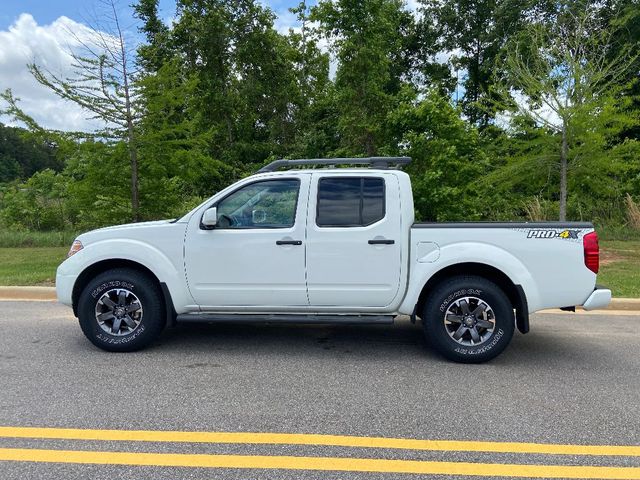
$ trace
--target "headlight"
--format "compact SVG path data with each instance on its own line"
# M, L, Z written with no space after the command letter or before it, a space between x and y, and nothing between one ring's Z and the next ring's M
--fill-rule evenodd
M69 253L68 251L67 257L70 257L82 249L83 249L83 245L82 244L79 240L75 240L70 248Z

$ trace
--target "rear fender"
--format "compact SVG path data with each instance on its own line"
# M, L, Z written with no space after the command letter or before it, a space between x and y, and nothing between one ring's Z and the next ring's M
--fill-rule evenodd
M505 250L493 245L469 242L462 242L447 245L439 249L439 256L434 256L435 261L422 263L412 254L410 270L409 289L399 309L400 313L411 315L419 301L424 288L432 277L442 271L455 265L467 263L485 265L493 268L503 273L516 287L520 286L524 296L524 302L527 313L535 311L539 301L539 291L530 273L521 261Z

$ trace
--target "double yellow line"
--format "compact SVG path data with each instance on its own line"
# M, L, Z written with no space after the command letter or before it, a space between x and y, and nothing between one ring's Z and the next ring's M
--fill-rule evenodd
M601 479L640 479L640 467L626 467L538 465L479 463L326 457L148 453L1 448L0 461L45 462L88 464L215 468L308 470L446 475L491 476L544 478ZM103 430L15 427L0 427L0 438L15 438L148 442L283 445L329 446L339 447L468 452L595 456L615 456L640 457L640 446L572 445L505 442L446 441L412 439L304 434L160 431L134 430Z

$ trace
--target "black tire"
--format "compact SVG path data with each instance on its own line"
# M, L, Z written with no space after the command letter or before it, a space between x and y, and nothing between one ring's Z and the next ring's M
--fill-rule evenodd
M428 342L443 356L454 361L464 363L480 363L493 359L505 349L513 336L515 324L513 307L504 292L492 282L484 278L475 276L457 276L445 280L430 293L426 301L422 317L424 332Z
M118 268L100 273L86 285L79 298L77 313L82 331L92 343L103 350L115 352L128 352L142 349L154 341L162 331L165 325L164 307L159 286L156 280L141 272L132 269Z

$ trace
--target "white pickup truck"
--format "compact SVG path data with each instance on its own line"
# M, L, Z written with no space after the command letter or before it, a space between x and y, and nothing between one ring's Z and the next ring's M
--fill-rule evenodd
M133 351L149 345L167 325L174 325L177 321L358 324L391 323L398 314L421 319L429 343L448 359L470 363L486 361L498 355L508 345L516 327L524 334L529 330L529 314L542 309L581 305L586 309L603 308L610 302L612 291L595 286L600 257L597 236L591 223L414 223L414 208L409 175L394 167L410 162L408 157L362 159L280 160L224 189L179 219L131 224L99 229L80 235L72 245L68 258L58 267L56 281L58 300L73 308L84 334L97 346L108 351ZM353 168L333 168L342 163Z

